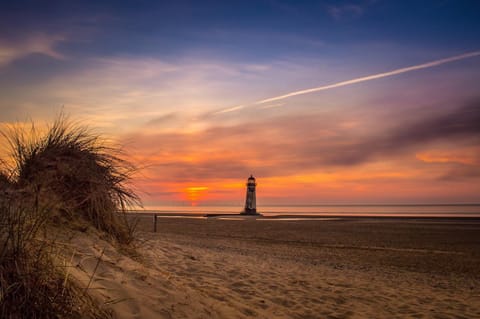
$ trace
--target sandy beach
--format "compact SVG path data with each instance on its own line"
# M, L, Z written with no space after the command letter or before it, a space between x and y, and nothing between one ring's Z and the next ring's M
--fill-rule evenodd
M480 224L480 220L385 219L365 218L295 221L158 218L158 233L152 233L152 217L144 216L139 223L141 244L138 258L126 257L101 240L91 245L91 234L71 239L78 245L73 261L76 265L73 275L84 283L92 280L91 293L98 298L119 318L480 318Z

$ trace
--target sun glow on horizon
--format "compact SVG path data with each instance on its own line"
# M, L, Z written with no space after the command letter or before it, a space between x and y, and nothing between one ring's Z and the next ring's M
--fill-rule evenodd
M185 195L187 200L190 202L191 206L197 206L199 201L200 201L205 198L206 194L206 193L209 188L205 186L192 186L184 189Z

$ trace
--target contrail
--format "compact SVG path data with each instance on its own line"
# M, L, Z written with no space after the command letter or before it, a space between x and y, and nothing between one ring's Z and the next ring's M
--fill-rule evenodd
M295 96L316 92L363 82L377 79L391 76L417 70L429 68L448 63L473 57L480 56L480 50L472 52L429 62L421 64L394 70L387 72L366 76L349 80L318 87L302 90L292 92L282 95L257 101L250 105L257 105L271 102L281 100ZM246 104L241 106L235 107L223 110L215 113L224 113L238 110L246 107Z
M246 107L246 105L240 105L236 106L229 108L218 111L213 114L218 114L232 112L237 110L242 109Z

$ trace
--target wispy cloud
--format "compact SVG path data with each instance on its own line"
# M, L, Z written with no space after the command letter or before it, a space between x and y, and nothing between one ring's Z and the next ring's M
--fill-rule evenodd
M359 16L363 14L365 9L361 5L353 4L344 4L346 5L336 6L329 6L327 10L328 10L328 12L332 17L336 19L340 19L345 16L347 15L352 16Z
M55 50L55 45L61 41L65 40L64 36L58 35L35 34L21 41L10 42L0 41L0 66L8 65L10 63L16 60L35 53L42 54L57 59L63 59L64 57L62 54Z
M148 57L121 57L119 58L93 58L83 61L78 68L74 68L38 84L36 90L24 90L31 100L47 100L50 105L64 105L67 111L81 114L103 127L114 128L122 124L122 128L147 124L150 128L165 129L177 128L183 131L193 126L200 125L196 115L210 109L214 109L214 105L222 105L233 96L228 92L233 92L240 80L228 81L230 77L241 79L252 77L251 72L245 73L243 65L233 65L193 59L172 62ZM10 107L0 103L0 109ZM238 94L244 94L245 88Z
M168 124L169 122L173 121L178 118L178 114L173 112L171 112L164 115L158 116L151 119L145 124L148 126L155 126Z
M444 112L426 117L418 116L415 120L397 115L395 120L398 126L382 129L374 128L368 131L375 119L365 118L358 128L346 127L342 124L349 118L335 113L324 114L320 117L307 115L277 117L264 120L254 120L253 126L262 128L250 134L245 134L245 125L224 126L220 125L214 126L195 134L187 134L178 132L150 134L141 133L124 139L136 141L135 145L139 148L135 153L141 155L143 150L148 150L146 157L154 161L163 178L194 180L203 180L219 178L239 178L253 169L265 176L278 176L279 174L306 173L318 170L364 165L372 162L397 160L406 156L413 158L416 152L435 142L475 144L480 136L480 129L477 124L480 120L480 109L478 100L452 111ZM158 152L158 157L152 157L150 152ZM245 158L242 154L250 155Z
M359 1L353 1L345 3L335 5L331 5L327 6L327 11L330 16L337 20L351 17L353 18L362 16L368 8L377 2L377 0L361 0Z
M405 153L418 147L422 147L430 143L438 141L457 141L462 140L466 143L475 143L480 137L480 101L477 100L448 113L432 115L428 118L411 121L405 121L395 129L380 134L365 138L355 138L348 141L348 143L338 143L318 149L319 154L322 154L319 160L323 160L326 165L355 165L369 161L373 158L387 158L399 154Z
M257 101L247 105L242 105L242 107L236 107L224 109L215 113L223 113L235 111L251 106L264 104L297 96L322 91L341 87L359 83L378 79L397 75L418 70L430 68L452 62L480 56L480 50L471 52L446 58L432 61L425 63L402 68L386 72L366 76L352 79L331 84L308 89L300 90L277 96Z
M212 190L222 190L226 183L241 181L252 172L260 177L262 182L262 192L270 192L274 195L303 196L305 190L316 199L319 193L324 194L326 188L339 188L339 198L356 196L374 198L378 195L378 188L390 187L394 194L399 190L399 183L408 183L414 197L432 193L424 188L425 181L464 183L462 187L468 187L472 181L478 181L478 174L467 175L468 171L478 170L478 143L480 132L477 124L480 120L479 99L457 108L425 114L419 109L414 118L405 113L387 116L395 117L393 123L386 117L380 117L384 121L392 124L385 127L378 127L378 118L372 118L370 114L342 114L335 110L310 114L302 114L251 119L247 129L244 123L233 125L218 123L194 134L189 134L177 131L155 133L143 130L122 139L134 141L135 150L129 151L142 163L149 162L148 175L155 185L154 189L176 190L192 186L207 186ZM447 187L435 184L438 192L448 193ZM225 194L223 198L242 198L237 194ZM286 188L287 180L294 183L297 189ZM360 122L357 126L346 125L353 119ZM171 195L161 198L175 198ZM467 194L474 193L470 189Z

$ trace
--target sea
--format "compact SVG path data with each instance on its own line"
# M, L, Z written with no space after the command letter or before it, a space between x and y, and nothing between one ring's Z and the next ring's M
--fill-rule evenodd
M257 211L265 216L293 216L297 215L322 216L326 217L330 216L387 217L463 217L480 218L480 204L448 204L446 205L325 205L271 206L258 206ZM242 211L242 207L234 206L160 206L158 207L149 207L138 212L152 213L184 216L185 215L228 214L237 214Z

